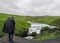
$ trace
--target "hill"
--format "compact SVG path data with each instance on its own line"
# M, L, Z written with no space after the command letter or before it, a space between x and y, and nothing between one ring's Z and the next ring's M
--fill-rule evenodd
M10 14L12 15L8 14L0 13L0 37L4 36L4 33L2 31L4 23L8 17L14 17L15 19L15 23L16 23L15 27L16 27L15 35L19 36L23 36L27 34L24 34L27 32L30 26L30 24L26 21L30 21L39 23L43 23L52 25L57 26L59 27L60 25L60 16L22 16L14 15ZM46 38L45 36L44 38L44 34L41 38L39 36L39 41L42 37L44 41ZM47 34L48 37L47 38L50 36L48 35ZM54 35L53 37L55 37ZM52 38L52 35L51 36ZM38 39L38 38L37 37L37 39Z

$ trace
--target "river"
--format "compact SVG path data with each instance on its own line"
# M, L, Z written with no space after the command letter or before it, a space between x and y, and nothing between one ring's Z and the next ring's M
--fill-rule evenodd
M37 32L35 33L40 34L41 33L41 29L46 26L50 28L51 29L55 28L55 26L52 26L47 24L39 23L29 21L27 22L31 24L31 26L28 31L28 34L32 34L33 32ZM29 36L28 36L24 38L29 39L30 38L31 39L35 37Z

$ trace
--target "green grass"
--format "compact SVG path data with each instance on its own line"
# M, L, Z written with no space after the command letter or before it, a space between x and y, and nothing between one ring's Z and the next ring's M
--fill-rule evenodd
M27 23L26 17L23 16L9 15L9 14L4 14L2 13L2 14L0 14L0 32L1 32L0 34L0 37L2 35L1 33L2 33L3 26L5 21L7 20L8 17L14 17L15 18L15 23L17 24L15 26L16 27L16 31L15 32L17 35L20 29L21 30L20 32L23 30L24 31L24 28L26 31L30 27L30 24L29 23ZM22 29L22 30L21 29Z
M35 20L32 20L35 22L44 23L48 24L57 19L60 18L60 17L55 16L57 17L54 16L50 16L44 17L44 16L41 18L39 18Z
M59 19L60 21L60 16L20 16L14 15L10 14L12 15L1 13L0 14L0 37L4 36L3 35L2 31L4 23L8 17L12 17L11 16L15 18L16 25L14 26L16 27L15 34L19 36L24 32L24 31L29 29L30 25L31 24L27 23L27 21L31 21L39 23L43 23L53 25L57 24L55 25L60 26L60 22ZM38 35L40 36L35 39L37 40L44 40L51 39L55 38L55 35L52 33L51 35L43 34L42 36ZM49 38L48 39L48 37L49 37Z
M49 40L57 38L56 37L56 35L54 35L54 33L48 35L48 33L44 33L43 35L38 35L32 40Z

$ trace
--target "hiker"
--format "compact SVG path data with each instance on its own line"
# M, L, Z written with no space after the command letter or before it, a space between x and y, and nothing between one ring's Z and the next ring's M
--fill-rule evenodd
M9 42L12 43L13 43L13 36L15 28L15 24L14 17L10 17L5 21L4 26L2 31L6 33L8 33L9 37Z

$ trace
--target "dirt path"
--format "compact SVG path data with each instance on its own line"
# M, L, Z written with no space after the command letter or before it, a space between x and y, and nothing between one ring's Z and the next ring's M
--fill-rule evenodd
M60 38L55 39L53 40L49 40L41 41L37 40L39 41L35 40L26 40L22 38L16 37L14 35L14 43L60 43ZM0 43L10 43L8 41L8 37L4 36L6 37L0 38Z

